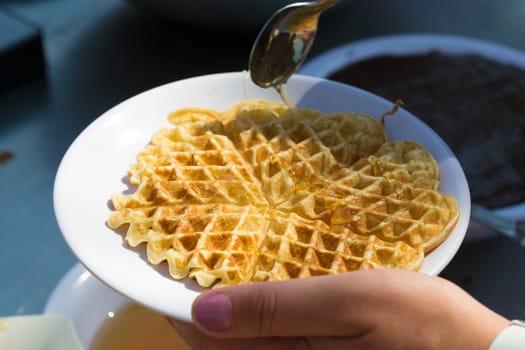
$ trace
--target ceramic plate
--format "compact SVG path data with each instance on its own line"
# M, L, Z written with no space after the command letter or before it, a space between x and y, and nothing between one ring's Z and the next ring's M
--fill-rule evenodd
M108 111L94 121L80 134L67 151L58 169L54 190L54 207L58 223L66 241L79 260L92 274L115 290L138 303L164 314L187 321L191 320L191 304L201 291L193 280L175 281L168 276L166 263L154 267L147 263L144 250L127 248L122 235L108 228L105 223L111 211L109 202L112 194L127 191L124 179L128 169L135 161L137 153L142 150L156 131L164 126L168 126L167 114L175 109L192 106L199 106L223 110L235 103L250 98L262 98L270 100L279 100L279 96L272 90L262 89L253 86L247 73L237 72L203 76L175 82L152 89L127 100ZM467 228L470 214L470 197L465 176L459 163L442 139L425 124L407 111L401 109L394 118L389 119L386 130L390 138L411 140L426 146L439 163L442 173L442 191L457 197L461 214L458 224L446 241L425 258L421 271L433 275L438 274L452 258L461 244ZM288 91L291 98L299 107L319 109L324 112L353 111L379 116L392 108L393 103L361 90L319 78L298 75L289 80Z
M44 311L45 314L56 314L68 316L72 321L78 335L85 348L88 349L90 343L96 332L102 324L118 310L130 300L109 288L90 274L82 265L76 264L64 275L52 292L47 301Z
M327 51L307 61L299 71L303 74L326 78L349 64L370 58L390 54L396 55L415 54L422 54L435 51L447 54L476 54L498 62L512 64L525 70L525 52L495 43L477 39L452 35L430 34L403 34L401 35L391 35L365 39L345 44ZM503 217L518 219L525 219L525 203L518 203L511 206L499 208L493 211ZM467 241L494 236L495 232L472 221L470 232L466 236Z

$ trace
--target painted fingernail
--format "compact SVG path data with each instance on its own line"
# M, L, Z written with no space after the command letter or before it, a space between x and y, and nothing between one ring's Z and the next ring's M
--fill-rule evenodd
M224 330L230 326L232 322L232 312L231 301L227 295L220 293L211 293L198 298L194 310L194 315L197 322L204 328L210 331L214 331L215 332Z

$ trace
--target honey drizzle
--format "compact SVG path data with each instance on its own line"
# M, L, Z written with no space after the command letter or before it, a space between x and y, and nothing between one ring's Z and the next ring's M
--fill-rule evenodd
M277 86L276 89L284 103L292 110L295 112L297 112L297 107L291 100L287 92L286 88L286 84L281 84Z
M256 269L258 262L258 258L265 244L268 237L268 232L270 228L271 223L275 217L274 209L280 203L274 203L273 198L269 198L265 196L268 201L269 205L264 214L265 220L265 227L262 228L263 235L258 244L257 251L256 249L257 255L256 253L257 258L253 259L252 266L248 269L252 272L250 275L252 279L256 274ZM297 114L299 111L296 105L292 101L287 92L286 84L281 84L274 88L278 93L283 101L294 114ZM272 157L275 159L271 160L280 164L282 169L288 168L281 163L285 160L278 157Z
M385 121L386 117L390 116L396 113L400 107L404 105L404 103L401 99L397 99L394 104L394 105L390 111L384 113L381 117L381 125L384 129L385 123Z

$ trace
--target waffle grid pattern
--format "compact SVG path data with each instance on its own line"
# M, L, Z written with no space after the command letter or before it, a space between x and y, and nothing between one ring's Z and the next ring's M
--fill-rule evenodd
M146 242L148 260L155 265L167 260L171 276L176 279L194 277L201 286L221 286L255 281L280 280L346 272L359 269L396 267L417 270L426 254L442 242L451 231L459 215L455 199L439 192L439 168L430 153L420 145L406 141L388 142L380 124L373 117L352 113L325 114L310 110L291 110L278 103L254 100L237 104L223 113L202 109L188 109L176 112L168 117L174 127L163 129L156 134L129 171L130 184L138 187L134 193L113 195L114 209L107 224L114 229L127 225L126 240L132 248Z

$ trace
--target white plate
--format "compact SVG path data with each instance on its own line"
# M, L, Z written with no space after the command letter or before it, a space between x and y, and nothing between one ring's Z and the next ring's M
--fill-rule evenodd
M460 36L433 34L400 34L370 38L348 43L327 51L307 61L300 70L301 74L326 78L337 71L352 63L386 54L400 55L413 54L422 54L435 51L447 54L477 54L497 62L510 64L525 69L525 53L519 50L491 42ZM494 210L494 212L503 217L518 219L525 219L525 202ZM465 240L472 240L494 236L495 232L473 222Z
M72 321L76 331L84 347L88 348L96 332L103 323L125 304L129 302L128 299L109 288L90 274L82 265L76 264L66 273L54 289L48 299L44 310L44 314L64 315L68 316Z
M156 267L148 264L143 250L131 249L124 244L123 237L106 226L106 221L110 212L109 200L112 194L125 191L126 187L123 180L128 169L135 161L137 153L145 147L153 133L163 126L168 126L167 117L169 112L182 107L200 106L223 110L235 103L249 98L280 99L274 91L255 87L246 73L238 72L204 76L175 82L152 89L127 100L105 113L89 125L72 144L60 164L55 182L54 195L54 207L58 223L66 241L78 258L93 275L114 289L138 303L164 314L187 321L191 321L191 304L201 291L193 281L175 281L169 278L165 264ZM467 228L470 214L470 197L465 176L459 163L445 143L425 124L405 110L401 110L387 122L387 131L391 139L403 139L412 140L426 146L439 163L442 173L442 191L455 196L458 200L461 216L457 225L447 240L425 258L421 271L433 275L437 274L447 265L461 244ZM391 109L392 103L362 90L319 78L296 75L289 81L288 89L291 99L301 107L318 109L324 112L345 111L363 112L378 116Z

